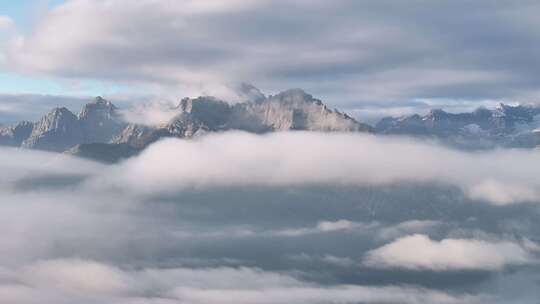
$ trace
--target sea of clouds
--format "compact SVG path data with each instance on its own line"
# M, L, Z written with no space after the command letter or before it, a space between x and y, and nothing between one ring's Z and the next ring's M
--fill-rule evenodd
M0 298L7 303L447 303L535 303L539 295L536 281L540 280L538 233L540 179L534 165L540 161L538 151L508 150L469 153L450 150L430 143L357 134L281 133L261 136L231 131L191 140L165 139L152 145L138 156L113 165L106 165L59 154L7 148L0 149L0 264Z

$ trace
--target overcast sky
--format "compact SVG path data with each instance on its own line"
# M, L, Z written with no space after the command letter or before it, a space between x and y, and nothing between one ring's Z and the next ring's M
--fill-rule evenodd
M409 1L237 0L226 1L168 0L84 0L50 1L9 1L0 8L0 93L24 93L63 95L149 95L173 98L203 94L230 96L230 88L243 81L252 83L268 94L293 87L300 87L332 105L364 116L372 108L392 114L425 109L434 105L459 110L480 105L490 105L502 100L508 102L536 102L540 96L537 72L539 68L540 26L539 22L540 4L535 1Z

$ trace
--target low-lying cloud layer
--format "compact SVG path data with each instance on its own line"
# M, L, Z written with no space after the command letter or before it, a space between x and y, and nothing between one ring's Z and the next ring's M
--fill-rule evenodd
M490 178L529 189L538 189L532 163L538 160L534 151L511 151L463 153L424 143L347 134L282 133L260 136L234 132L214 135L188 141L169 139L155 143L140 155L117 165L104 165L63 155L19 149L0 149L0 255L0 300L16 304L49 303L317 303L501 303L535 303L539 268L539 206L537 197L526 202L516 198L502 204L485 195L480 202L469 195L469 186ZM500 162L511 160L514 166L506 166ZM521 284L507 284L517 279Z
M272 186L318 184L363 185L378 185L405 182L430 183L442 183L461 188L468 197L496 204L537 201L540 197L540 180L532 163L540 162L540 155L536 151L516 150L479 153L468 153L451 150L432 145L399 138L379 138L374 136L354 134L280 133L262 136L234 132L225 134L213 135L192 141L169 139L158 142L146 150L139 156L111 169L104 178L95 182L127 187L141 193L150 192L167 192L171 189L201 187L249 185L267 185Z

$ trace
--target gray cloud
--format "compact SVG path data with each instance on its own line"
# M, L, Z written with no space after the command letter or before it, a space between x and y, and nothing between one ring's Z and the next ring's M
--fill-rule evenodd
M103 1L73 0L47 13L30 34L13 40L9 60L14 70L73 78L88 78L164 85L168 89L188 95L195 92L227 92L223 84L232 81L250 80L270 92L287 87L302 87L327 100L334 106L353 108L366 102L423 98L437 98L479 100L508 98L528 100L538 95L537 64L540 60L536 51L540 43L536 16L540 10L538 3L531 1L507 3L452 1L429 3L418 1L398 3L391 1L286 1L238 0L225 5L215 2L196 4L192 1Z
M25 94L0 94L0 122L4 124L12 124L23 120L36 121L55 107L66 107L77 114L84 104L91 100L89 97L77 97L59 96L47 95Z

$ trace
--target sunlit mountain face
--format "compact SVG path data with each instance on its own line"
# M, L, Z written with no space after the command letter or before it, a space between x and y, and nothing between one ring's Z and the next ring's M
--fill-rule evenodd
M0 303L27 304L230 304L310 303L431 304L537 304L540 297L540 107L538 103L538 3L526 1L508 3L444 1L432 2L280 0L188 1L67 0L63 1L23 1L0 6L0 232Z

